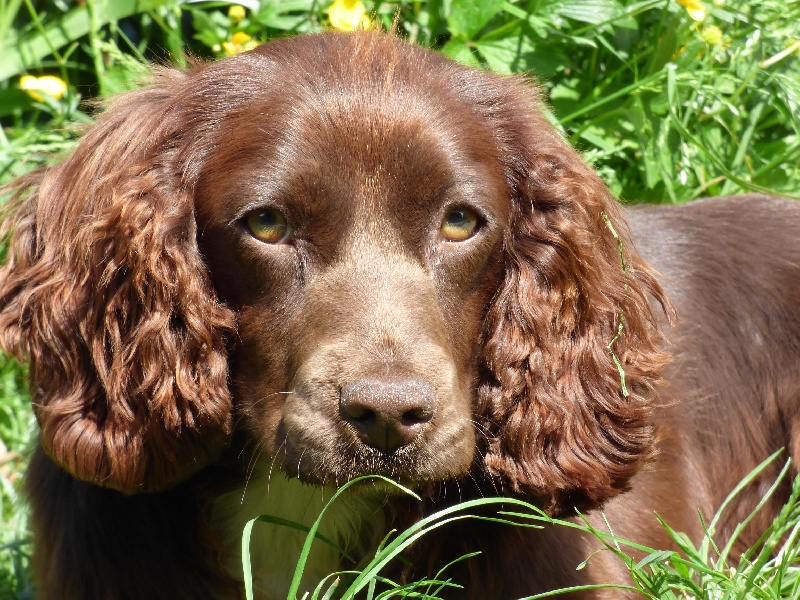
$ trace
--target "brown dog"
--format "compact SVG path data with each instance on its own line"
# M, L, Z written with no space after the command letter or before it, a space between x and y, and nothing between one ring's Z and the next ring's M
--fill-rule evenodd
M41 448L31 463L28 485L33 507L39 598L235 598L241 577L239 538L244 521L264 512L310 524L334 487L364 473L389 476L423 493L424 503L406 500L383 485L364 485L335 506L321 531L357 558L370 556L389 528L467 498L505 493L524 497L554 515L604 506L615 534L658 547L669 543L654 510L677 529L702 537L698 508L708 518L741 477L782 445L797 457L800 372L800 207L788 201L751 197L630 211L631 235L609 191L545 120L527 83L468 68L384 34L320 35L275 41L246 54L184 72L160 70L153 85L118 98L64 163L19 183L8 224L14 230L0 281L1 346L31 362L33 404L41 427ZM475 549L484 552L448 572L467 588L452 597L507 599L570 584L627 582L626 568L609 554L594 556L583 571L574 570L599 544L563 527L535 530L471 521L440 530L411 549L401 578L431 576L450 559ZM285 597L303 535L285 527L258 524L251 544L257 594L268 599ZM322 544L305 570L304 589L347 562ZM775 472L770 470L742 496L721 524L721 537L752 507ZM787 496L784 487L756 526L763 526ZM667 328L664 311L671 311L662 284L677 309L677 327Z

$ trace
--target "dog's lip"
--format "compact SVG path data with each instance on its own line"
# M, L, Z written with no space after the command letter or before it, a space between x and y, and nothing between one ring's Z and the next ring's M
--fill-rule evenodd
M318 485L335 484L339 486L358 477L380 476L412 488L428 483L448 481L464 474L460 472L440 471L429 467L448 464L448 461L434 460L429 449L425 449L425 444L412 443L391 453L386 453L365 445L341 442L330 448L295 447L288 441L285 447L286 454L278 458L282 470L290 477L296 477L307 483ZM469 465L464 465L464 471L468 470Z
M404 480L400 478L377 474L358 475L348 479L344 478L322 480L318 479L311 479L295 474L283 473L290 479L296 479L306 485L321 487L334 491L341 490L346 487L346 494L351 494L365 498L370 498L382 501L387 501L393 497L408 495L415 497L433 483L439 483L443 480L436 479L428 480Z

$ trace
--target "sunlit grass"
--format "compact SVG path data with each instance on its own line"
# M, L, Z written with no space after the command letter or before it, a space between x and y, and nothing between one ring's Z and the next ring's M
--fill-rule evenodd
M441 569L433 578L399 584L383 575L389 566L402 560L404 550L420 538L454 521L470 519L489 520L503 526L532 527L531 536L544 526L577 529L600 540L604 552L612 553L627 566L632 578L629 584L613 583L571 587L529 596L526 600L556 597L569 592L602 589L628 590L654 600L796 600L800 595L800 477L794 480L789 500L758 542L740 556L732 556L731 550L747 523L761 511L771 496L789 476L790 466L787 462L773 485L723 546L716 534L716 526L729 504L771 464L783 454L779 451L759 465L732 491L709 523L702 523L706 536L695 544L661 520L674 545L670 550L653 548L616 536L610 529L599 529L581 516L575 520L552 519L535 506L519 499L501 498L483 498L458 504L435 513L421 520L405 531L388 533L371 560L360 571L344 571L330 574L311 591L301 596L298 592L304 568L313 544L333 543L326 539L318 539L317 532L327 510L351 487L373 477L358 478L343 486L331 499L310 528L291 523L266 515L250 521L244 529L242 543L242 560L247 600L254 599L249 549L252 528L259 521L276 526L299 528L308 532L287 598L305 600L403 598L437 599L443 591L462 588L448 577L448 569L456 562L467 561L480 552L464 555ZM414 492L385 478L373 476L418 499ZM488 512L493 506L498 507L495 515ZM644 558L632 558L634 553Z

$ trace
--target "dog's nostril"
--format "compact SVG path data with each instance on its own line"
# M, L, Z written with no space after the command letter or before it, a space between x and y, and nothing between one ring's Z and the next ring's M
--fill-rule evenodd
M376 420L376 416L374 412L365 406L356 402L350 402L346 404L342 403L342 411L348 419L362 423L366 425Z
M349 423L356 431L363 442L386 453L391 453L413 441L422 430L424 425L433 419L434 413L435 392L433 386L425 382L417 380L396 380L360 379L344 385L341 390L340 401L340 413L344 421Z
M417 408L406 412L402 415L401 420L402 424L406 426L412 426L424 423L429 421L432 419L433 415L432 411L425 408Z

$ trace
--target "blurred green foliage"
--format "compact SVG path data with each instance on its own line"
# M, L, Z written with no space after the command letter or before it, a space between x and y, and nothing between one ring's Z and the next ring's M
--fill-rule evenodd
M703 3L698 0L538 0L510 2L499 0L433 0L364 3L373 27L391 28L395 20L400 34L417 43L436 48L460 62L505 73L527 73L539 82L552 109L552 118L624 201L681 202L703 195L716 195L753 190L796 196L800 189L800 2L723 0ZM66 149L75 141L73 124L89 121L91 110L81 100L103 97L138 84L142 79L142 64L149 60L184 65L187 53L206 58L220 56L280 36L328 28L330 3L313 0L253 0L239 4L153 0L86 1L79 4L61 1L2 0L3 16L0 22L0 116L5 127L0 143L0 178L8 179ZM19 78L24 74L58 76L68 84L66 96L35 101L20 89Z

